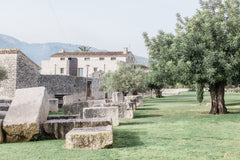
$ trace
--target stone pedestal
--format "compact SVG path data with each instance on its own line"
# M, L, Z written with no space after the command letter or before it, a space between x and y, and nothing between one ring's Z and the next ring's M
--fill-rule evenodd
M104 126L106 127L101 127L83 128L75 128L66 134L66 148L69 149L76 149L80 148L87 149L98 149L105 148L112 145L113 143L113 135L112 126Z
M55 99L49 99L49 112L58 112L58 99L54 98Z

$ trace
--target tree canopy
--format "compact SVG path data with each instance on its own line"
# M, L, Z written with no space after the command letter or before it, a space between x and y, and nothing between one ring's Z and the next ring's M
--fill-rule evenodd
M132 94L137 94L138 92L142 93L146 91L147 89L147 85L146 74L143 69L142 70L139 66L127 64L119 64L119 68L115 71L113 72L109 72L104 75L103 78L101 82L101 90L102 90L107 93L114 91L119 91L126 95L129 93Z
M197 83L209 85L211 98L212 107L210 113L217 114L227 113L224 101L224 89L226 84L238 84L240 75L240 9L239 11L240 3L238 0L212 0L204 1L200 0L201 9L197 10L195 14L191 17L183 18L178 14L177 15L178 22L176 26L176 34L165 33L159 30L159 34L151 39L150 40L146 32L144 33L145 43L149 50L149 54L152 64L150 67L159 74L159 78L166 84L180 82L184 84L192 84Z
M91 48L92 47L85 46L81 46L77 48L82 52L89 52Z

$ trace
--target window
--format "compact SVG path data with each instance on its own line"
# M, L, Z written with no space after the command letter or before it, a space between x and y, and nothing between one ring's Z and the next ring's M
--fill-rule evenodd
M60 68L60 73L63 74L64 74L64 68Z
M86 61L89 61L91 59L88 57L83 59Z
M94 67L94 72L97 72L97 67Z
M116 57L111 57L111 60L116 60Z
M65 60L65 58L60 58L60 60Z
M101 61L103 61L105 59L101 57L101 58L98 59Z
M78 68L78 76L83 77L83 68Z

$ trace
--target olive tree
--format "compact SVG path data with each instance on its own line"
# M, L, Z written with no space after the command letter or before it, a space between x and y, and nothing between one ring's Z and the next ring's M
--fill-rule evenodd
M210 114L223 114L228 112L224 101L224 91L226 84L239 83L240 72L240 2L237 0L211 0L205 1L199 0L201 7L192 17L182 18L178 13L177 15L178 21L175 35L169 34L167 34L161 31L159 33L155 38L149 39L147 34L144 32L144 37L149 50L149 54L158 65L164 66L164 68L158 71L165 75L170 75L165 77L167 83L173 80L176 82L180 82L184 84L197 84L195 83L206 84L209 86L211 99L211 107ZM164 64L160 64L165 57ZM171 35L171 39L167 37Z
M147 79L146 74L143 69L142 70L139 66L126 64L119 64L119 68L115 71L113 72L109 72L104 75L102 80L101 83L101 90L105 92L106 93L108 93L112 91L117 91L121 92L125 95L127 95L129 93L135 95L138 93L142 93L146 92L147 88Z

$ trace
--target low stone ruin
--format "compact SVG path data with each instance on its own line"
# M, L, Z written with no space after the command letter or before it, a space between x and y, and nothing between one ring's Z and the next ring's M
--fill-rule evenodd
M80 148L87 149L98 149L105 148L112 145L113 143L113 135L112 126L106 126L102 127L84 128L75 128L68 132L66 136L66 148L69 149L76 149Z
M45 87L38 87L34 88L16 89L15 95L3 122L3 130L5 131L6 135L6 142L23 142L31 140L31 139L34 135L38 135L40 132L40 123L42 123L47 120L47 118L49 111L48 101L47 97L47 93Z
M113 92L112 95L112 104L117 104L115 105L119 104L119 103L124 101L123 93L121 92Z
M48 99L49 103L49 112L58 112L58 99L54 98L52 99Z
M79 114L81 119L83 116L83 108L89 107L88 106L88 102L84 101L82 102L77 102L69 104L64 104L63 107L63 114L66 115Z
M127 118L131 119L134 118L133 107L133 103L129 102L121 102L118 106L119 114L119 118Z
M105 103L106 105L106 100L90 100L86 101L88 102L88 104L89 107L93 107L102 106L102 108Z
M134 112L138 107L143 106L143 97L139 95L132 95L130 96L125 96L124 98L126 102L132 102L133 104L133 106Z
M84 108L83 111L83 119L88 118L111 118L112 120L112 122L113 126L117 126L119 125L118 112L118 107L92 107L90 108Z
M74 128L81 128L92 127L105 126L112 125L111 119L110 118L100 119L96 118L98 119L61 119L49 120L43 123L43 127L44 131L49 138L54 139L64 139L66 134L71 130Z

